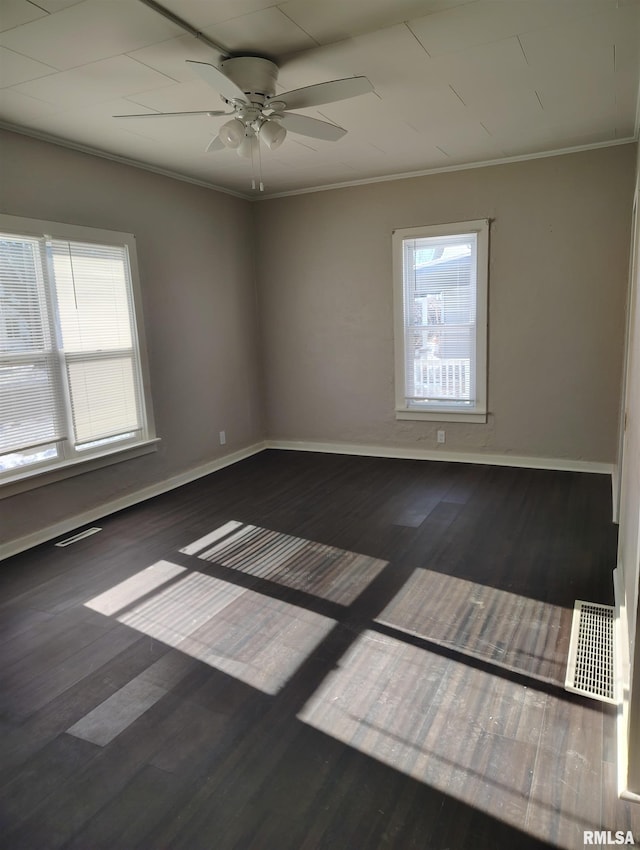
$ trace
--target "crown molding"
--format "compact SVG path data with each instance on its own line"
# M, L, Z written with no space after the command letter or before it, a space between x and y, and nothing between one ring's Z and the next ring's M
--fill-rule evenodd
M242 193L222 186L155 166L56 136L0 120L0 128L15 133L59 146L119 163L252 202L257 202L333 190L401 180L412 179L446 173L463 171L529 161L636 143L640 134L640 95L637 109L635 135L631 137L566 148L483 161L458 164L408 172L396 173L329 184L324 184L278 192L264 192L259 195Z
M29 128L24 127L0 120L0 129L15 133L86 154L95 156L170 178L215 191L245 200L254 200L252 196L241 193L222 186L165 169L86 145Z
M393 174L297 189L276 193L265 192L261 197L252 197L251 200L262 201L305 194L393 181L416 178L451 172L455 172L522 162L559 156L634 143L638 141L638 134L637 129L635 136L592 144L572 147L483 161L459 164L409 172Z

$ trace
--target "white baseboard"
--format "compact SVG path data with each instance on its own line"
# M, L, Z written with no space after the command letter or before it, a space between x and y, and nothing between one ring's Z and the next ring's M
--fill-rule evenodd
M265 444L266 448L352 455L452 462L556 470L561 471L586 472L611 475L613 471L613 464L562 458L554 458L532 457L503 454L477 453L366 445L358 444L329 443L281 440L267 440Z
M620 491L620 472L618 462L612 466L612 520L614 524L619 524L619 515L620 507L619 503Z
M136 491L114 500L102 504L84 512L20 538L0 547L0 560L7 558L40 544L60 536L108 515L176 488L256 454L266 448L265 443L260 442L216 459L206 464L188 470L163 481Z
M290 450L378 457L467 463L607 474L612 475L613 465L609 464L578 460L445 451L357 444L275 440L260 442L155 484L106 503L20 538L0 547L0 560L67 533L110 514L171 490L251 456L267 448L282 450Z

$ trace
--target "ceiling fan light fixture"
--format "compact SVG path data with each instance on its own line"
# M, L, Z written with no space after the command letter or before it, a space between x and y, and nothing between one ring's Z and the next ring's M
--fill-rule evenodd
M271 150L274 150L281 146L285 139L287 134L285 127L273 120L271 120L264 123L261 127L259 133L260 140Z
M258 140L256 136L246 134L237 149L238 156L246 158L251 158L258 146Z
M219 134L219 138L227 148L235 149L239 148L245 138L245 128L243 123L238 118L234 118L226 123L220 128Z

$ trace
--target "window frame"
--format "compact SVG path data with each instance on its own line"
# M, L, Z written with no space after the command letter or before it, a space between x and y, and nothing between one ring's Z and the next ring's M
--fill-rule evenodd
M489 219L474 220L396 229L392 233L394 326L395 378L395 417L399 420L413 420L455 422L487 423L487 374L488 368L487 351L488 298L489 244ZM475 403L464 410L458 405L448 405L444 402L427 402L419 409L408 406L406 392L406 354L405 321L404 240L464 235L469 233L477 233L476 252Z
M0 499L66 478L155 451L160 440L156 436L150 387L149 371L144 324L142 318L142 301L135 238L134 234L59 222L0 214L0 231L20 237L32 238L41 241L45 239L124 247L128 259L131 290L132 327L134 331L132 350L136 353L140 377L140 396L142 404L143 420L139 438L135 440L123 440L120 444L116 441L91 449L76 449L72 452L60 447L57 459L46 460L18 468L0 476ZM58 309L51 281L45 283L45 296L54 321ZM65 363L78 357L86 359L87 355L66 354L57 348L56 355L62 373ZM64 409L64 417L69 417L68 389L63 385L59 401ZM61 445L64 441L54 440L51 442ZM48 258L42 256L41 261L47 264Z

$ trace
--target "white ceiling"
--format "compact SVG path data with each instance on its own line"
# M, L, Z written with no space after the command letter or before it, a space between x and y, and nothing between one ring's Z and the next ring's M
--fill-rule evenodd
M255 52L275 60L280 68L278 92L352 75L367 75L376 92L303 112L342 125L349 133L337 143L291 135L277 151L261 150L262 177L268 194L613 143L637 138L640 64L640 0L291 0L161 0L163 6L228 52ZM205 148L225 118L194 117L116 120L113 114L216 109L223 108L218 94L194 74L185 59L217 63L224 56L138 0L0 0L0 122L39 136L56 139L251 197L252 164L229 150L205 154Z

